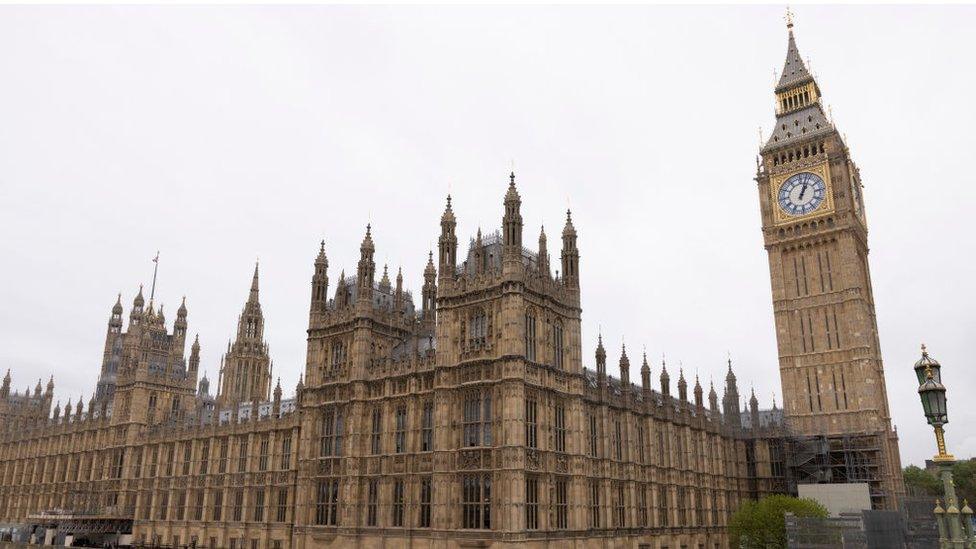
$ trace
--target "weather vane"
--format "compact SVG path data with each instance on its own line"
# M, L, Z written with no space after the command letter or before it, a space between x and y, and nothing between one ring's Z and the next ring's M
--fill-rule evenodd
M787 26L788 30L793 28L793 13L789 7L788 5L786 9L785 19Z

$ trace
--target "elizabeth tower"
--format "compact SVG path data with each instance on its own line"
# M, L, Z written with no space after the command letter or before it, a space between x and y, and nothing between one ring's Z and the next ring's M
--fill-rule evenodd
M837 129L824 113L819 86L799 55L790 20L786 64L776 87L776 127L761 151L761 162L757 175L765 247L768 253L785 415L793 433L800 436L826 436L831 446L845 449L854 444L866 447L859 455L865 462L864 479L848 478L847 482L869 479L875 507L893 508L902 489L897 437L891 426L868 260L867 225L859 171Z

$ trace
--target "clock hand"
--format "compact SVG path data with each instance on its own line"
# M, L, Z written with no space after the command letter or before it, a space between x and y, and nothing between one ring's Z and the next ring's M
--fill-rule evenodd
M807 183L804 183L799 196L799 200L801 200L802 201L805 194L805 192L807 188Z

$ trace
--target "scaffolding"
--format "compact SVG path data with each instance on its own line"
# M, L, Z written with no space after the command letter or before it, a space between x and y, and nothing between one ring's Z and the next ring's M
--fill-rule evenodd
M883 462L881 433L860 433L839 435L796 436L786 437L787 484L792 495L798 493L798 484L831 484L864 483L868 485L873 509L883 509L888 495L884 488L881 470Z

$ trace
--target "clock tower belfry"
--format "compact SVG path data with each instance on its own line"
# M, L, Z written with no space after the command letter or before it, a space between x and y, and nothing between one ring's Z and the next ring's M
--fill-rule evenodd
M785 415L792 433L801 437L826 436L831 451L848 452L842 461L850 462L849 456L865 465L859 469L829 470L827 482L869 482L875 508L894 508L903 488L896 433L892 430L878 335L868 259L867 228L859 171L842 137L824 111L819 85L801 58L794 37L792 20L788 18L788 48L784 67L776 88L776 126L760 152L756 178L760 202L764 241L768 256Z

